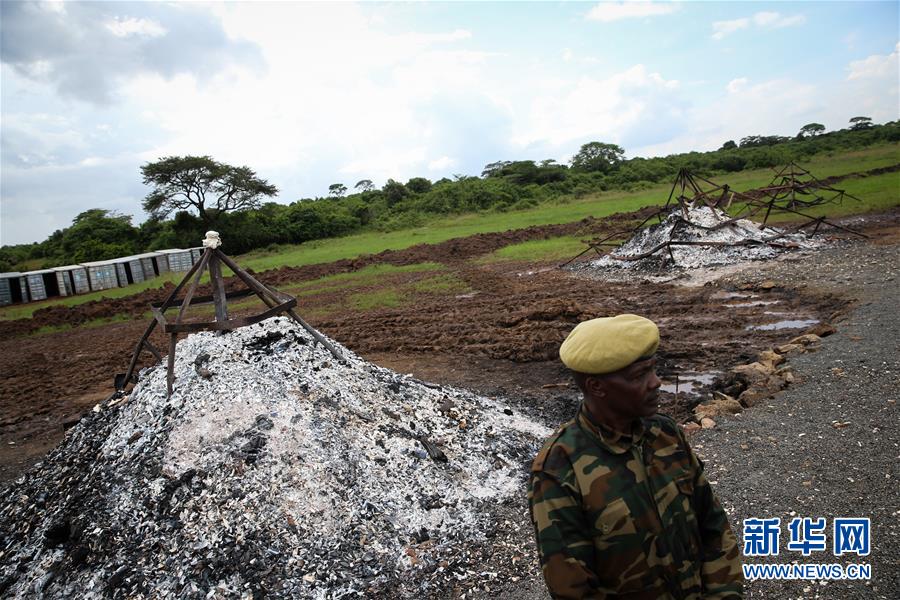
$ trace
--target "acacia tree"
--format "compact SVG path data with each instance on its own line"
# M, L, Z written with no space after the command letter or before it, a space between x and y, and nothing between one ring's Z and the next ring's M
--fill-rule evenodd
M374 190L374 185L372 181L368 179L362 179L353 187L356 189L361 189L362 192L366 192Z
M153 190L144 199L142 205L145 211L158 218L163 218L173 211L196 209L199 217L206 223L212 222L218 214L230 211L238 211L258 208L263 196L271 197L278 193L278 189L263 179L259 178L253 170L246 166L236 167L215 161L210 156L170 156L142 166L143 184L153 186Z
M340 183L335 183L330 185L329 186L329 195L336 198L340 198L343 197L347 190L346 186Z
M798 138L813 137L819 135L825 132L825 126L821 124L817 123L810 123L803 126L800 130L798 134Z
M572 167L577 170L592 172L595 171L606 173L616 168L622 161L624 157L624 149L617 145L613 144L598 142L590 142L581 146L579 152L575 154L571 160Z
M850 130L859 130L866 129L873 126L872 119L868 117L864 116L857 116L850 119L849 121L851 124Z

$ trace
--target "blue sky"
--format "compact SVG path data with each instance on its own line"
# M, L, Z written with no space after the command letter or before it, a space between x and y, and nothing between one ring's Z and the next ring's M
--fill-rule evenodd
M168 155L207 154L229 163L249 166L280 188L279 203L327 194L328 185L424 176L433 180L459 173L477 175L485 164L499 160L568 160L583 143L594 140L621 144L630 158L718 148L724 141L754 134L794 135L806 122L822 122L829 130L843 128L851 117L864 114L880 122L899 119L898 2L805 2L287 3L11 2L0 2L0 244L38 242L88 208L107 208L144 220L139 165Z

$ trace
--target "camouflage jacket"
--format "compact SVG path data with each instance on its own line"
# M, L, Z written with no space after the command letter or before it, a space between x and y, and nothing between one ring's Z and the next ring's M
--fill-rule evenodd
M701 464L688 445L676 423L660 414L642 421L629 438L589 422L582 409L575 419L563 425L545 444L533 463L528 496L544 576L553 598L697 599L701 598L742 599L742 577L738 547L726 515L713 494Z

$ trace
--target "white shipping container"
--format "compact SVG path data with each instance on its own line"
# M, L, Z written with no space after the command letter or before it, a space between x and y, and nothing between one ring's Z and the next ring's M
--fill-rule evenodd
M160 250L159 253L164 255L167 261L169 270L175 272L184 272L190 270L193 263L191 250L174 249Z
M90 291L90 287L86 267L75 265L69 265L52 269L57 273L57 280L60 290L61 295L69 295L86 293Z
M117 267L113 261L86 262L81 265L87 269L89 285L91 290L98 291L120 287L117 275Z
M44 274L55 274L52 269L44 269L46 270L33 271L22 273L26 280L30 298L34 301L46 299L49 295L44 280Z
M74 290L72 284L67 272L54 269L56 271L55 275L60 295L65 296L74 295Z
M12 284L11 280L18 277L19 273L4 273L0 275L0 306L11 305L13 301L12 296Z

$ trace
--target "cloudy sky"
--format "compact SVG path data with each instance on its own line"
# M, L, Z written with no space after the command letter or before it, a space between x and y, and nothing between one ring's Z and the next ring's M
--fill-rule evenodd
M584 142L595 140L623 145L629 158L717 148L727 140L754 134L794 135L806 122L822 122L829 130L843 128L851 117L865 115L879 123L900 118L897 2L842 2L380 3L219 3L27 2L0 1L0 142L0 244L39 242L87 208L113 209L143 222L140 165L164 156L194 154L249 167L280 188L279 203L327 194L328 184L410 179L479 174L485 164L499 160L568 160Z

